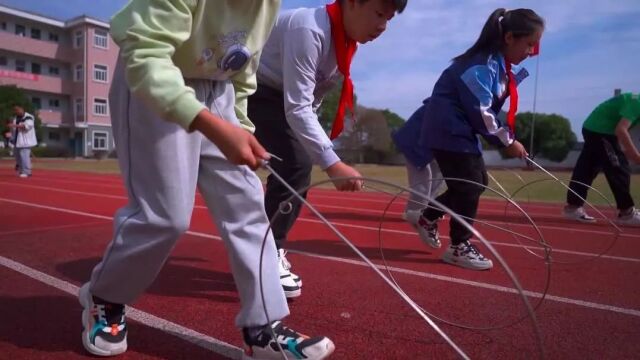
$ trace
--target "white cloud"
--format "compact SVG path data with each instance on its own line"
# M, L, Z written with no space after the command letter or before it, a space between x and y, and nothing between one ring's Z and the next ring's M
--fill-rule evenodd
M620 87L627 91L640 92L640 72L637 67L640 49L640 0L608 0L586 2L582 0L409 0L406 11L391 21L388 31L378 40L360 47L353 66L354 80L359 101L364 106L388 108L407 118L430 93L437 78L452 57L462 52L474 42L489 14L496 8L506 6L510 8L531 7L546 19L547 27L543 40L537 109L543 112L555 112L570 118L578 131L582 121L597 104L610 96L614 88ZM64 19L83 13L107 19L127 0L0 0L0 3ZM531 109L533 97L533 77L522 86L520 108L524 111ZM333 0L283 0L283 8L320 6ZM536 64L530 60L526 65L533 75Z

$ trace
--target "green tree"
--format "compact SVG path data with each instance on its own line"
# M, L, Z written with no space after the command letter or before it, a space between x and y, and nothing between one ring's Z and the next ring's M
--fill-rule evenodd
M7 126L7 122L14 116L13 109L13 105L17 104L24 108L25 111L34 115L35 119L36 135L38 140L42 139L42 123L37 113L37 110L23 91L15 86L0 86L0 131L3 136L9 129Z
M322 126L325 131L330 131L334 121L336 115L342 87L342 82L338 82L324 97L322 103L318 111L318 119ZM357 97L354 93L354 108L357 108ZM352 117L348 109L345 115L348 119Z
M525 147L533 159L539 155L547 159L558 162L563 161L574 146L577 140L576 136L572 131L570 123L568 119L560 115L554 114L545 114L537 113L535 117L535 123L533 145L533 149L530 149L531 129L534 114L530 112L526 112L516 115L516 137Z
M389 126L386 118L381 110L359 106L356 112L357 120L353 126L345 132L342 142L343 146L354 154L358 154L359 162L371 162L376 163L381 162L388 153L392 145Z
M381 112L385 118L387 123L390 130L393 131L399 128L404 124L406 120L388 109L381 110Z

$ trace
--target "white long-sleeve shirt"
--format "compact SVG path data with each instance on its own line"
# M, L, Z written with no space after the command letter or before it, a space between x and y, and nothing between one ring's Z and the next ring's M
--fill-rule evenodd
M35 130L35 121L33 116L29 113L25 112L19 120L17 116L12 119L12 123L15 125L19 124L23 124L25 128L14 128L12 131L12 138L16 140L14 146L17 148L29 148L37 146L37 140Z
M308 9L304 8L285 11L281 13L264 48L257 74L259 84L283 91L284 95L284 108L287 122L295 133L314 163L325 169L340 160L333 148L332 143L318 120L317 111L324 97L343 77L338 71L334 46L332 42L330 21L325 7Z

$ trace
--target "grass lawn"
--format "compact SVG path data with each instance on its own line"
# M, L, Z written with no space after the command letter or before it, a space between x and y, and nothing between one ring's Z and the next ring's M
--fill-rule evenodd
M65 170L98 173L106 173L115 174L119 173L117 162L111 159L100 160L84 159L54 159L40 158L35 160L33 166L36 177L38 169ZM525 184L549 178L550 177L541 171L532 171L517 169L492 169L488 172L504 187L507 192L512 193ZM533 201L564 202L566 190L563 186L554 181L547 180L527 186L515 199L522 200L529 199ZM384 166L368 165L356 165L357 169L365 176L387 181L396 184L406 186L407 182L405 168L401 166ZM596 179L593 186L604 194L609 200L613 201L613 197L604 177L601 173ZM634 174L631 179L631 190L633 198L640 201L640 174ZM315 166L312 176L312 182L325 180L326 176ZM596 204L604 204L605 200L590 191L589 200ZM571 176L571 172L551 172L563 181L568 181ZM11 168L14 164L13 159L6 159L0 161L0 168ZM261 170L257 172L264 182L267 175L266 171ZM489 186L495 189L500 190L496 183L490 180ZM485 196L496 196L490 192L485 192ZM329 183L324 187L333 187Z

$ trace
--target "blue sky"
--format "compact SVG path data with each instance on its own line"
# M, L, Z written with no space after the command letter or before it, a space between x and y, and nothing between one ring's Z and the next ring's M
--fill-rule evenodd
M354 60L352 72L360 104L371 107L388 108L406 118L418 107L422 99L428 96L441 71L447 67L450 59L462 52L475 41L486 18L497 7L530 7L544 17L547 23L539 59L528 59L524 64L532 75L520 88L520 111L531 110L533 105L536 63L539 60L537 111L560 114L570 119L577 136L584 119L594 107L612 95L614 87L624 91L640 93L640 0L613 0L586 2L582 0L458 0L410 0L406 11L392 20L386 33L374 42L360 47ZM82 14L105 20L126 3L126 0L0 0L1 4L64 20ZM283 8L321 6L329 1L323 0L283 0Z

